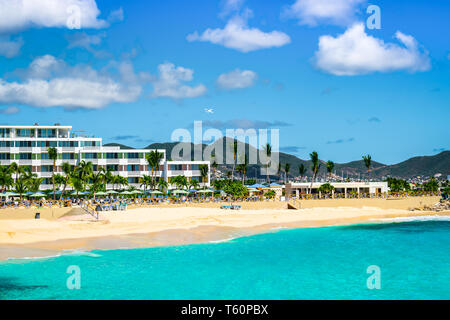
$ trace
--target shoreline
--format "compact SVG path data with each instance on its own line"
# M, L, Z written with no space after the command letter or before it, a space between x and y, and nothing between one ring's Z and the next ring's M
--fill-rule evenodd
M411 211L404 209L390 209L366 206L368 200L361 200L359 207L345 207L343 202L337 202L338 206L306 208L299 210L275 209L245 210L235 211L197 207L147 208L133 209L123 212L107 212L100 215L101 220L95 223L91 217L63 207L56 215L53 210L48 219L37 220L21 217L12 221L9 216L0 213L0 260L34 258L55 256L75 251L85 251L142 248L220 242L230 239L285 229L339 226L366 223L399 222L403 219L424 219L440 217L450 217L450 211L437 212L431 211ZM436 199L427 199L430 203Z

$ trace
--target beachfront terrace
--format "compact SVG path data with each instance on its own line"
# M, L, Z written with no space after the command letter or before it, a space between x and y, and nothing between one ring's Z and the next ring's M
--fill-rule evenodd
M387 194L388 190L388 182L328 182L335 188L332 192L332 197L336 196L342 196L346 199L350 194L365 195L376 195ZM321 196L319 189L325 183L321 182L316 182L312 184L312 187L310 182L303 182L301 183L290 183L286 184L285 191L286 196L291 197L299 197L305 194L317 194Z

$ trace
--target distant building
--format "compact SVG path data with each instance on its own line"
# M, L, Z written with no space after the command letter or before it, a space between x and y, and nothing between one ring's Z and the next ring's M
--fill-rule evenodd
M119 175L127 178L129 185L140 188L139 178L145 175L151 175L151 170L148 166L145 156L153 150L147 149L121 149L117 146L102 146L102 138L82 136L70 131L73 127L60 125L46 126L35 125L31 126L0 126L0 165L8 165L15 162L20 166L26 166L40 178L45 178L40 188L43 190L52 188L51 181L53 169L53 162L48 158L47 148L56 147L58 151L58 159L56 163L56 173L63 174L61 166L64 161L72 165L78 165L82 160L93 162L93 169L96 173L101 168L112 171L113 175ZM166 150L156 150L164 155L159 168L155 173L157 179L164 179L169 182L171 177L178 176L186 176L189 181L195 179L203 186L210 186L210 170L208 161L167 161ZM202 163L209 167L207 178L203 183L199 167ZM108 185L106 189L112 189L113 185Z
M388 192L388 182L328 182L335 188L334 191L335 194L341 194L345 196L351 192L355 192L359 194L383 194ZM313 182L312 189L310 182L303 182L301 183L290 183L286 184L285 192L287 196L298 196L301 194L305 194L311 191L314 195L319 193L318 189L325 183Z

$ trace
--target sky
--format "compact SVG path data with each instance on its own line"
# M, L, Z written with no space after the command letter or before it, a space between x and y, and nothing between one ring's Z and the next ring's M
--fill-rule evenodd
M104 139L104 143L115 142L142 148L153 142L169 142L174 129L193 127L194 121L203 121L203 126L223 129L280 129L280 151L306 159L311 151L317 151L321 159L340 163L361 159L363 154L371 154L374 161L391 164L400 162L414 156L433 155L449 149L450 89L450 2L445 0L374 1L352 0L180 0L151 1L82 0L1 0L0 7L0 124L22 125L59 123Z

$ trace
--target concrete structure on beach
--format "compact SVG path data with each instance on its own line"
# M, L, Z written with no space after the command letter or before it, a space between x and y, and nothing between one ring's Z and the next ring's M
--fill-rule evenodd
M36 124L32 126L12 126L0 125L0 165L9 165L15 162L20 166L27 167L40 178L44 178L41 190L52 189L51 180L53 169L53 161L49 159L47 149L51 147L58 148L58 159L56 163L56 173L63 174L61 166L64 161L74 166L83 161L92 162L94 173L102 168L110 171L115 175L119 175L127 178L129 185L141 189L139 178L143 176L152 174L145 156L153 150L147 149L122 149L114 146L103 146L101 138L91 137L83 135L76 131L72 133L72 127L56 124L52 126L41 126ZM171 177L184 176L190 181L194 179L199 181L200 186L210 186L210 163L206 161L167 161L166 150L156 150L164 155L158 170L154 173L158 179L164 179L169 183ZM204 182L198 165L208 165L208 175ZM108 185L106 189L112 189L113 185Z
M388 182L328 182L335 188L332 195L340 194L346 197L351 193L364 194L384 194L388 192ZM309 193L315 194L319 194L319 187L326 183L318 182L314 182L311 189L311 182L302 182L300 183L290 183L286 184L285 191L286 196L291 197Z

